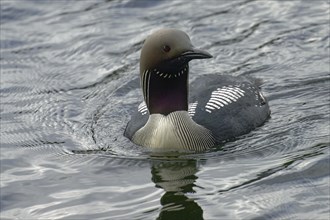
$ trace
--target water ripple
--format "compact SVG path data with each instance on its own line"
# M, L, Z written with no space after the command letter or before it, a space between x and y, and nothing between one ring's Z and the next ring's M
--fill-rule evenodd
M330 135L329 76L329 3L325 1L311 2L281 1L207 1L197 0L188 4L183 1L135 1L131 0L115 1L28 1L1 1L1 59L1 108L1 218L62 219L174 219L192 218L201 219L230 219L315 218L327 216L329 212L328 191ZM139 53L146 35L161 27L174 27L186 31L191 37L193 44L214 54L214 59L191 63L191 80L208 73L239 75L263 79L262 90L269 101L272 113L271 118L262 126L248 134L203 153L176 153L158 154L133 144L122 135L131 113L142 99L139 82Z

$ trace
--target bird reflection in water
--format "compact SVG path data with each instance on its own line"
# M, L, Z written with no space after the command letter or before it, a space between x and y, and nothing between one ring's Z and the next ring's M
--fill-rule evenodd
M196 219L203 219L203 210L194 199L188 198L187 194L191 193L195 193L193 188L198 186L194 184L197 178L196 174L198 170L197 166L197 162L194 160L181 160L179 161L153 161L151 170L152 176L152 181L155 183L156 187L164 189L165 193L161 198L160 202L162 206L159 216L157 220L171 219L172 220L178 219L182 220L187 219L191 220Z

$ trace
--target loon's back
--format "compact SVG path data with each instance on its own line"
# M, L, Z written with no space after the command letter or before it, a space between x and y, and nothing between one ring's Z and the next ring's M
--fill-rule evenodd
M256 80L243 77L224 76L212 74L199 77L190 85L190 92L188 112L193 121L209 130L213 136L214 144L222 143L249 132L264 123L270 114L269 106L267 101L261 93L259 89L259 84ZM149 117L149 111L143 101L136 110L125 130L125 136L131 139L135 133L145 125Z
M253 79L249 79L245 77L222 76L216 75L205 75L194 81L191 85L191 92L189 113L194 121L198 124L203 126L211 131L217 143L220 143L250 132L250 131L263 124L269 116L270 112L267 100L264 97L260 92L258 82Z

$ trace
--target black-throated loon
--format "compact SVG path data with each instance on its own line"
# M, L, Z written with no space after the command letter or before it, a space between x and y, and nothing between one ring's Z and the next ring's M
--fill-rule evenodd
M190 86L191 93L188 101L188 86L189 61L196 59L204 59L213 57L207 52L197 49L193 46L188 35L184 32L176 29L161 29L147 37L142 48L140 60L140 77L144 100L138 107L127 126L124 135L136 144L154 149L171 150L183 150L202 151L221 143L247 133L264 123L270 114L268 103L259 90L257 85L253 80L243 77L224 76L215 74L203 75Z

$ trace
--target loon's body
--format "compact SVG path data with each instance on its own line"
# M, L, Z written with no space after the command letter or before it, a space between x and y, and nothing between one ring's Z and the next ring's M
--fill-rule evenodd
M139 106L127 126L124 135L130 139L136 144L156 149L171 150L191 150L198 151L205 150L215 145L247 133L264 123L270 114L268 103L259 90L259 84L253 80L243 77L223 76L214 74L210 75L204 75L197 79L188 87L188 77L189 69L188 62L194 59L204 59L213 57L208 53L194 48L191 43L189 38L184 32L173 29L163 29L156 32L147 38L142 49L140 64L141 85L143 90L144 100ZM190 94L188 99L188 90Z

